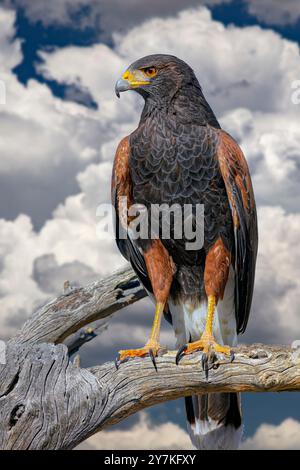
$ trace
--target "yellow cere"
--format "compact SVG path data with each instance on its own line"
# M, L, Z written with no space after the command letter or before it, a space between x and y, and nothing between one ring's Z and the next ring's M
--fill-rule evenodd
M127 71L129 70L125 71L123 75L122 74L122 79L127 80L129 77L129 71Z
M139 70L132 72L128 70L127 71L126 70L122 76L122 79L127 80L132 87L136 87L142 85L148 85L149 83L149 81L142 80L142 78L143 76L141 71Z

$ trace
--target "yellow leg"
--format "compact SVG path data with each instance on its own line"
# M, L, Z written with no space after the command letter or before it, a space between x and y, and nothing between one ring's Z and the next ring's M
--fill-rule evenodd
M211 295L209 296L208 297L208 306L207 313L206 324L204 334L211 336L213 335L213 320L215 311L216 301L215 296Z
M161 320L164 308L164 304L159 302L156 305L156 306L153 324L151 331L149 340L143 348L137 349L127 350L123 350L119 351L119 361L121 362L129 358L134 357L143 357L149 354L152 358L156 357L158 352L160 348L159 339L161 323Z
M159 302L156 305L155 313L152 327L150 335L150 341L156 341L158 342L160 334L161 320L164 308L164 304Z
M215 340L213 334L213 322L216 304L216 298L212 295L208 295L208 304L206 322L205 328L201 338L197 341L185 345L179 350L176 359L177 364L182 356L188 354L192 353L199 350L206 354L215 353L222 353L227 355L231 355L231 350L229 346L219 345Z
M212 295L208 295L208 305L206 323L205 329L199 341L191 344L196 346L196 343L199 343L203 352L208 353L212 350L216 352L227 354L231 355L230 347L226 346L222 346L217 343L216 342L213 335L213 321L215 312L216 302L216 298Z

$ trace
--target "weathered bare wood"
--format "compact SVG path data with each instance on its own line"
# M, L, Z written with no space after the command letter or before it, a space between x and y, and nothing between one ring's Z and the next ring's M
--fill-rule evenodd
M0 369L0 448L5 449L71 449L95 432L112 425L143 408L169 400L192 394L222 391L250 391L255 392L300 390L300 351L284 347L257 345L237 348L235 361L231 363L224 359L219 361L206 378L201 369L201 353L184 358L178 367L175 363L175 353L169 352L157 359L158 371L154 369L149 358L133 360L121 365L117 371L113 362L89 369L81 369L69 362L67 349L65 345L42 344L30 346L12 342L8 348L8 363Z
M195 394L201 394L211 392L263 392L300 391L300 349L293 350L284 346L267 346L258 343L257 345L243 346L235 349L235 358L233 362L224 357L216 362L216 368L210 370L207 377L201 366L201 352L184 358L177 367L175 363L176 352L168 352L161 357L157 359L157 373L149 359L134 360L121 365L118 371L114 370L114 365L109 363L99 367L91 368L90 371L100 380L105 380L108 393L108 400L106 404L107 416L101 424L101 428L111 426L137 411L150 406L174 399Z
M61 342L71 334L77 331L82 327L96 320L104 318L146 296L146 294L131 268L127 267L102 280L91 283L84 287L78 288L68 291L50 302L37 311L25 324L20 332L16 337L19 342L28 343L50 342L57 343Z
M77 367L69 362L67 349L65 345L42 344L30 347L14 343L8 346L7 356L8 360L5 366L0 367L0 449L49 449L72 448L72 442L81 442L81 432L90 434L101 417L105 395L105 389L95 375L86 370Z
M157 372L149 358L132 360L120 366L117 371L113 362L88 369L81 369L78 362L70 363L67 345L50 343L59 343L86 324L106 317L146 295L130 268L119 271L106 279L75 290L70 290L37 311L26 323L20 332L8 344L5 365L0 365L0 449L71 449L94 433L115 423L143 408L187 395L221 391L225 392L238 391L264 392L273 391L300 391L300 351L281 346L252 345L237 348L233 364L225 358L220 358L207 377L201 368L201 353L183 358L179 366L175 365L175 352L167 352L157 359Z

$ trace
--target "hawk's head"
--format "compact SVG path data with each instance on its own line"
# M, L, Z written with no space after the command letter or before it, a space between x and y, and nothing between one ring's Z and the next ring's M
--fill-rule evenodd
M183 61L172 55L156 54L144 57L136 61L128 67L116 84L115 89L118 98L121 92L129 90L133 90L141 94L144 98L151 97L155 100L159 101L171 99L178 90L186 83L194 84L200 87L192 69Z

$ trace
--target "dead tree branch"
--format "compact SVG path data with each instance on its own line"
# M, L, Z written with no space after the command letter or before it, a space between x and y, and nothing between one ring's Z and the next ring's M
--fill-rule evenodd
M45 342L58 343L63 341L64 339L84 326L96 320L102 319L111 315L115 312L145 297L146 293L140 284L131 268L127 267L102 280L94 282L84 287L72 289L47 304L40 309L26 322L21 331L17 336L18 342L27 343L34 343Z
M146 407L195 393L243 391L259 392L300 390L300 351L282 346L251 345L237 348L234 362L230 364L227 359L219 359L207 378L201 368L201 353L183 358L179 366L175 365L175 352L167 352L157 359L157 373L149 358L132 360L120 366L117 371L113 362L88 369L83 369L70 362L67 346L58 343L83 326L98 319L104 318L146 295L130 269L125 269L104 280L70 292L54 300L38 311L26 323L18 335L8 342L6 354L6 364L0 366L0 449L71 449L94 433L121 421L126 417Z

